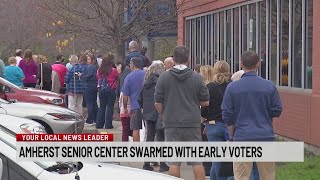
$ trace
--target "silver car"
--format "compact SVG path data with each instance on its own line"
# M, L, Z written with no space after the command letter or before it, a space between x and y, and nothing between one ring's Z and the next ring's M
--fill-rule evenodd
M85 121L83 117L77 113L68 109L57 106L42 104L22 103L18 102L16 103L11 103L0 98L0 114L6 114L29 119L36 121L44 126L47 133L63 134L82 133Z
M24 118L17 117L9 115L0 114L0 129L4 129L15 134L17 133L22 134L46 134L45 129L41 124L32 120Z

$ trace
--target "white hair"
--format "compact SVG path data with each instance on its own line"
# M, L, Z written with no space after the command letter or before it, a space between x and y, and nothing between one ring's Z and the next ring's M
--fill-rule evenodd
M238 71L232 75L231 80L234 81L240 80L242 76L244 73L244 71L242 70L240 70Z
M131 41L129 44L129 49L132 50L138 50L139 48L139 44L135 41Z

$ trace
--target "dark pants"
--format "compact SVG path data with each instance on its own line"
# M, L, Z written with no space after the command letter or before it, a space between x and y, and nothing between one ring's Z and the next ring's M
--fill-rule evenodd
M95 86L86 86L84 98L85 98L88 111L88 117L86 122L89 124L95 123L96 121L97 114L98 110L97 101L97 87Z
M43 82L43 85L42 90L44 90L51 91L52 87L52 82Z
M147 135L146 141L149 142L155 141L154 140L156 136L157 141L159 142L163 142L165 139L164 133L164 129L156 129L157 122L155 121L150 121L146 120L145 123L146 127ZM145 162L145 164L150 164L150 162ZM162 165L165 162L161 162Z
M146 141L150 141L150 142L154 141L154 140L156 136L157 141L161 142L165 140L164 133L164 129L156 129L156 126L157 122L151 121L147 121L149 120L145 121L146 122L146 126L147 136Z
M24 87L28 87L35 88L36 87L36 83L24 83Z
M116 99L116 95L115 90L110 91L112 92L106 93L99 93L100 106L99 108L97 120L96 124L96 128L100 128L100 129L104 127L108 129L112 129L113 127L112 123L114 110L114 104Z
M130 129L130 117L121 117L122 129L122 140L123 142L127 142L129 141L129 137L132 133Z
M210 176L211 166L212 168L212 162L203 162L203 164L205 171L206 176ZM201 124L201 131L202 137L202 141L208 141L206 134L204 134L202 133L205 127L205 125L203 124Z

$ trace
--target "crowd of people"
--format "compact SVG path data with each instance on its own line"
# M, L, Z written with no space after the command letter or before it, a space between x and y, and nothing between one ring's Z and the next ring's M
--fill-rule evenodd
M274 84L260 77L256 74L260 64L258 55L252 51L244 52L240 60L242 69L231 76L229 64L223 60L216 61L213 66L205 65L206 66L196 65L194 69L189 68L189 51L186 47L180 46L175 48L173 55L162 61L158 60L151 61L145 56L146 48L140 49L140 45L135 41L130 41L129 46L129 52L123 61L115 61L115 56L110 53L105 56L93 54L89 52L79 55L70 55L69 62L64 66L64 56L60 54L56 56L56 60L53 64L49 64L45 56L41 55L34 56L31 50L25 50L23 58L21 49L16 51L16 57L8 58L9 65L4 68L3 77L18 86L29 87L38 87L42 89L66 94L68 107L82 115L83 105L88 108L88 117L86 123L90 125L95 125L97 129L113 129L114 104L118 98L120 117L122 127L122 141L129 141L129 137L133 136L133 141L140 141L140 131L143 125L146 127L146 141L274 141L272 122L274 117L279 117L282 110L281 103L277 89ZM254 163L245 162L227 163L203 163L191 162L196 180L204 180L206 175L210 175L210 180L239 179L260 179L275 180L275 164L271 162L265 163L260 162ZM179 177L181 163L177 162L170 163L160 162L160 172L169 171L170 175ZM157 162L144 162L143 169L153 171L152 164L156 166Z

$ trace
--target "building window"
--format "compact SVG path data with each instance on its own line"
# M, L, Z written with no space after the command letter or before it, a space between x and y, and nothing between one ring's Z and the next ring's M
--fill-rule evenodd
M240 26L239 19L239 15L240 13L239 8L235 8L233 13L234 17L233 19L234 21L234 34L233 39L234 37L233 44L233 52L234 56L233 60L234 70L232 73L239 71L240 67L240 53L241 45L239 48L240 41L239 36L240 38L239 33L242 31L239 31Z
M196 64L212 64L217 60L225 60L230 64L232 74L240 69L240 58L242 53L250 49L257 52L261 60L261 65L258 74L265 79L270 80L278 86L283 86L295 88L312 89L312 48L313 16L313 0L263 0L256 2L246 1L237 7L227 8L208 13L202 16L190 17L186 18L185 43L190 49L190 55L192 62L192 67Z

